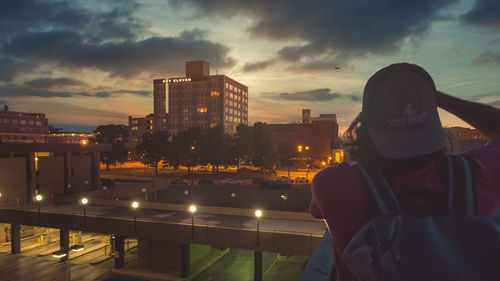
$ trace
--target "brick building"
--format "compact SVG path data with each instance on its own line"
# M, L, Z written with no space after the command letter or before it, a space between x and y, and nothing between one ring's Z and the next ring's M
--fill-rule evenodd
M210 66L208 62L202 61L186 62L186 73L185 77L168 78L168 100L169 113L168 129L170 134L173 135L181 131L195 126L205 128L219 126L223 127L226 133L233 134L236 132L236 127L240 124L248 124L248 87L232 79L225 75L210 75Z
M9 110L7 105L5 105L3 110L0 111L0 141L5 143L10 142L37 143L48 143L48 119L46 118L44 113L30 113L10 111Z
M302 123L274 124L269 124L273 145L278 149L278 153L283 154L287 154L293 158L297 157L302 158L306 157L315 160L325 161L332 160L330 157L335 156L335 152L339 146L338 131L338 126L335 114L321 114L320 117L311 117L311 111L307 109L302 111L303 113ZM297 149L301 145L301 152Z
M134 150L137 145L141 143L143 135L148 132L152 133L154 128L154 114L150 114L145 117L135 117L129 116L129 122L128 136L127 149Z

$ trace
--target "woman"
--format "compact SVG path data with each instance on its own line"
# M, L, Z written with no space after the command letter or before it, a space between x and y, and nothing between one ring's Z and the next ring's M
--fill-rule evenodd
M379 171L387 179L403 210L411 214L420 216L437 215L448 215L448 210L443 202L447 199L446 172L443 159L444 153L445 138L437 110L438 106L457 116L477 129L493 141L489 145L463 154L472 166L476 202L479 216L491 216L500 205L500 110L490 106L471 102L452 97L436 90L435 85L430 75L419 66L405 63L389 65L376 73L368 80L364 90L362 111L345 133L349 143L348 150L352 159L371 169ZM380 215L374 200L363 180L353 166L343 163L337 167L326 168L317 174L312 183L313 196L310 206L310 213L317 218L324 219L330 232L333 244L337 274L340 281L357 280L342 258L345 247L364 224L373 218Z

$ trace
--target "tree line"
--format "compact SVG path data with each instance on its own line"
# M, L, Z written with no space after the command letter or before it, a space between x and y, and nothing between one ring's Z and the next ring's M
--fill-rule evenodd
M268 170L279 158L272 143L270 130L265 123L257 122L253 126L239 125L236 130L236 134L232 135L226 134L222 127L206 128L195 127L182 131L175 135L171 136L165 131L143 134L141 143L135 148L142 162L154 166L157 174L160 164L167 164L174 167L185 166L190 170L193 166L210 164L215 171L220 166L236 165L239 170L239 163L245 163ZM101 153L101 162L107 166L126 162L129 154L125 145L127 141L127 126L110 124L96 127L94 143L112 143L112 151Z

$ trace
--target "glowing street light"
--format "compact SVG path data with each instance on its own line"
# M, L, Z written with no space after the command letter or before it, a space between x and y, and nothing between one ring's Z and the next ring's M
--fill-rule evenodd
M194 214L197 210L197 207L194 205L190 205L189 208L189 212L191 213L192 223L192 230L191 228L192 236L192 240L194 240Z
M297 146L298 152L302 152L303 147L301 146L303 145L300 145L298 147Z
M35 197L36 202L37 200L38 214L38 218L39 224L41 219L40 206L42 199L43 201L43 196L41 194L37 194Z
M136 219L137 209L139 206L139 202L137 201L133 201L131 204L132 209L133 207L134 213L134 233L138 232L137 231L136 224Z
M84 223L84 228L86 228L86 205L88 204L89 200L85 197L84 197L80 200L80 204L81 203L83 207Z
M71 280L70 269L70 251L75 252L79 252L84 250L84 245L74 245L69 248L70 249L64 250L59 250L52 253L52 257L60 259L63 258L67 256L67 280L69 281Z
M231 207L234 208L234 202L236 197L236 193L234 192L233 191L230 195L231 199Z
M103 199L106 199L106 194L107 186L105 185L102 186L103 192Z
M260 217L262 216L263 212L259 209L258 208L255 212L255 216L257 219L257 245L261 244L260 243L259 231L260 227Z

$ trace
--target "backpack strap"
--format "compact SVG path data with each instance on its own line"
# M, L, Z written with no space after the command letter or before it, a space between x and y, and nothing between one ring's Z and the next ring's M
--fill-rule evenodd
M446 163L448 174L448 206L450 211L450 215L459 216L472 216L477 212L475 211L474 194L472 183L472 177L471 168L466 158L462 156L454 156L446 155Z
M354 165L354 166L367 184L372 195L375 200L381 215L386 216L393 214L400 213L400 208L399 203L396 197L387 181L380 172L371 170L364 167L359 163Z

